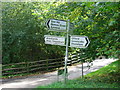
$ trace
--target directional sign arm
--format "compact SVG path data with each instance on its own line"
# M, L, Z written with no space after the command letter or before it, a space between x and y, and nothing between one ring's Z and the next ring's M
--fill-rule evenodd
M51 20L48 20L46 24L49 30L58 31L66 31L67 24L66 21L53 19L49 19Z
M90 42L87 36L71 36L70 41L70 45L71 47L82 48L86 48L89 44Z

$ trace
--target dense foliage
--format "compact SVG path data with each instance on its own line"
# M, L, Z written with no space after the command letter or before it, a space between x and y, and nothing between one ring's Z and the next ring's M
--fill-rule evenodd
M65 36L65 33L52 32L48 32L47 27L46 29L45 23L47 20L52 18L56 19L65 20L70 19L71 22L74 23L74 30L69 34L76 35L84 35L88 36L91 42L88 48L84 49L80 49L82 50L80 51L85 53L80 57L84 57L88 58L85 60L94 60L94 58L100 56L100 55L104 55L118 58L118 56L120 53L120 47L119 49L120 44L119 41L120 37L119 24L120 20L119 16L120 14L119 9L120 3L118 2L102 2L98 3L94 2L44 2L28 2L24 3L20 2L8 3L10 2L2 3L2 30L3 30L2 34L3 58L3 64L19 62L26 61L30 61L43 59L50 58L56 58L64 56L65 51L65 47L52 45L45 45L44 42L44 36L45 34L60 35ZM75 51L79 51L79 49L73 48L69 48L69 50L75 52Z

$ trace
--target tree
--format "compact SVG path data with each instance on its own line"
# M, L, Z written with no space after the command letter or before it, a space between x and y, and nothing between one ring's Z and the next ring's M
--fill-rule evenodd
M67 2L62 4L58 4L58 2L56 2L57 7L55 9L55 7L48 12L50 18L51 17L55 17L58 19L63 19L65 20L70 19L70 21L74 23L75 27L75 30L73 31L73 35L85 35L89 37L91 42L88 48L84 49L83 51L85 54L84 58L85 56L86 58L94 60L96 56L97 57L101 55L105 55L108 57L113 57L118 58L119 54L120 54L119 49L120 44L119 41L120 37L119 33L120 34L118 26L119 26L119 6L120 3L118 2L103 2L99 3L93 2L78 2L80 3L72 2ZM51 12L52 14L52 15L50 14Z
M6 2L8 3L3 3L2 15L3 43L2 42L3 50L3 62L4 64L16 62L29 61L48 58L57 58L63 56L65 52L65 47L58 46L46 45L44 43L44 36L45 34L56 35L65 36L65 33L49 32L45 26L45 22L49 19L56 19L65 20L70 19L71 22L74 23L75 28L73 32L69 34L76 35L83 35L88 36L91 42L87 49L81 49L83 53L86 53L82 56L87 58L87 60L94 60L96 56L97 57L101 55L103 55L110 56L118 58L119 53L120 55L120 50L119 45L120 47L119 38L120 40L119 23L120 19L119 18L119 9L120 3L118 2L102 2L98 3L94 2L38 2L29 3L31 2L22 3L22 2L17 3L17 2L12 3ZM76 51L79 49L73 48L68 49L71 51Z

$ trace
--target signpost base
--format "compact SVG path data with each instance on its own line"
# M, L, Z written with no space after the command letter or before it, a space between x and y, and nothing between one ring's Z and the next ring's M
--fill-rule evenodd
M82 79L84 77L83 72L83 61L82 64Z

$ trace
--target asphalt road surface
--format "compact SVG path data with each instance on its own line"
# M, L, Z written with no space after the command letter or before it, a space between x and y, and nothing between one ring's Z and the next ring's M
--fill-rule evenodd
M41 75L30 76L28 77L24 77L20 79L21 78L17 79L12 79L4 80L0 80L0 82L2 82L1 86L0 84L0 89L3 88L2 90L7 90L7 88L16 88L16 90L18 90L24 88L37 88L35 87L42 85L40 86L50 84L54 82L58 81L57 71L53 71L55 72L46 73ZM89 73L97 70L104 66L105 66L117 60L115 59L96 59L93 63L93 64L90 69L88 69L87 64L88 63L84 63L83 65L84 69L84 75L88 74ZM82 75L81 72L82 69L80 68L82 67L80 63L79 65L73 66L69 66L68 69L68 79L74 79L80 77ZM61 75L60 77L59 75L59 81L65 80L63 79L65 78Z

